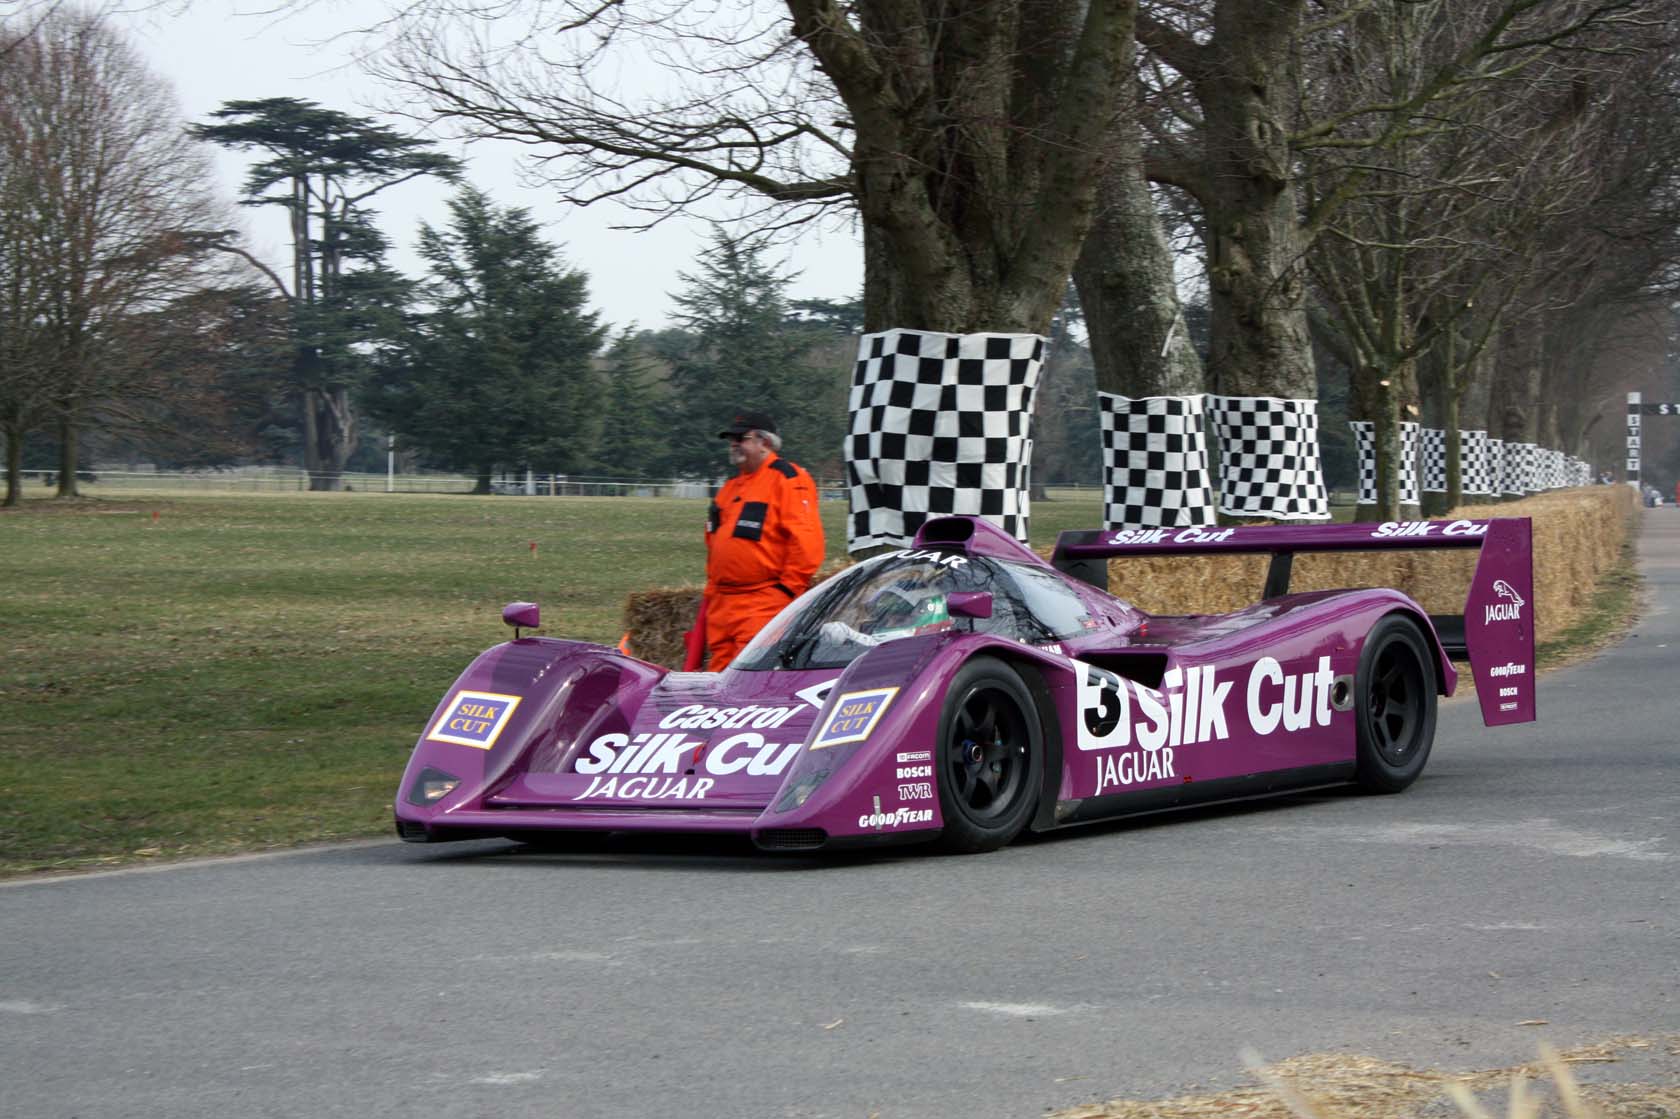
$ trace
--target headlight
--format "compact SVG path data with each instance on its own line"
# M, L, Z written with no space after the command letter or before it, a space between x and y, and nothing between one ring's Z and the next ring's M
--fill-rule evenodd
M428 766L422 769L411 787L407 799L409 803L419 806L431 805L449 794L460 784L460 778Z
M803 775L786 787L774 805L774 810L780 812L790 811L803 805L809 797L830 775L831 769L821 769Z

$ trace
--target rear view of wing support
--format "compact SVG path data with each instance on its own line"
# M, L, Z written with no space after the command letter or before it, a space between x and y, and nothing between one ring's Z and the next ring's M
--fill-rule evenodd
M1535 720L1533 583L1530 518L1499 518L1482 520L1432 520L1354 524L1270 525L1075 531L1060 533L1051 563L1058 569L1106 590L1108 559L1121 556L1260 553L1272 556L1262 597L1275 598L1288 593L1293 556L1298 552L1379 551L1406 549L1477 548L1479 555L1462 614L1431 618L1448 654L1469 660L1485 724L1492 726Z

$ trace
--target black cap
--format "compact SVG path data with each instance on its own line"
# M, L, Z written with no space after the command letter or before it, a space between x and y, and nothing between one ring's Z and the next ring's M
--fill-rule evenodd
M754 430L777 433L775 420L766 413L747 411L735 413L728 426L718 433L719 438L742 435Z

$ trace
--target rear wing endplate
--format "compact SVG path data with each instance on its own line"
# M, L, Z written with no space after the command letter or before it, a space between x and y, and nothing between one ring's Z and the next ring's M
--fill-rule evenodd
M1050 561L1060 571L1107 590L1107 559L1123 556L1258 553L1271 556L1262 598L1271 599L1288 594L1293 558L1297 552L1378 551L1409 549L1477 548L1479 555L1462 614L1430 617L1444 649L1455 658L1468 659L1485 723L1491 726L1535 720L1534 616L1531 525L1530 518L1427 520L1376 523L1163 528L1062 532Z

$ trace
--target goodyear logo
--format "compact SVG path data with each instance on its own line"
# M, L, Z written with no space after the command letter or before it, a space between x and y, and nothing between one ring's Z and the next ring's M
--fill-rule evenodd
M899 689L894 687L845 693L837 698L830 715L813 744L813 750L866 739L875 727Z
M520 702L520 697L500 694L463 690L456 693L428 734L429 739L487 750L492 747Z

